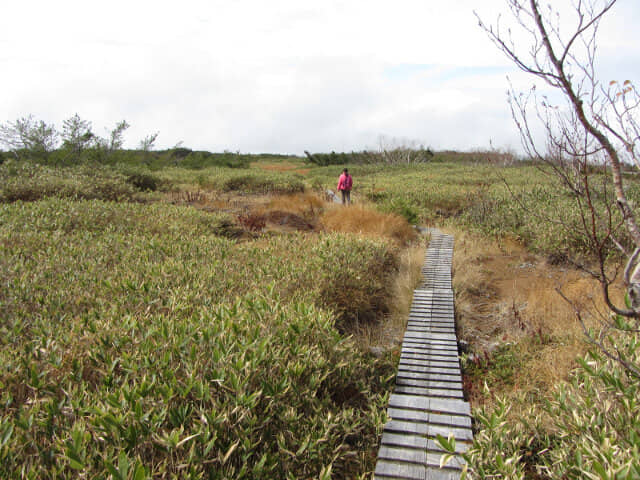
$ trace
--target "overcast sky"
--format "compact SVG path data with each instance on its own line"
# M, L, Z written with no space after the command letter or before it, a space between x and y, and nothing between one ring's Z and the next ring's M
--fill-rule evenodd
M404 139L437 149L471 150L490 146L519 149L519 138L506 104L507 74L523 89L531 80L519 75L479 28L473 10L490 23L507 7L504 0L456 0L447 2L423 0L199 0L163 1L113 0L100 2L68 0L44 1L23 0L3 3L0 19L0 123L31 114L61 128L62 121L75 113L92 122L95 133L103 135L123 118L132 125L126 133L127 146L135 147L145 135L159 130L157 147L166 148L182 142L185 147L215 151L291 153L359 150L378 147L380 137ZM640 85L640 1L620 0L601 25L600 54L602 81L630 79Z

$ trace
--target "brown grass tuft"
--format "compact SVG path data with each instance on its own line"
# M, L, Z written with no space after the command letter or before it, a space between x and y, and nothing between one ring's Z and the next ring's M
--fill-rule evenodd
M454 287L456 294L456 311L460 336L469 343L474 354L486 359L488 369L504 369L490 357L501 346L506 346L513 356L513 383L491 384L491 393L501 396L509 396L521 394L540 395L549 392L577 366L576 358L586 353L588 346L581 327L576 318L574 306L578 307L593 321L596 311L606 311L601 301L598 284L584 273L565 266L550 265L542 258L532 255L514 241L498 241L466 232L455 231L454 264ZM475 392L481 391L486 373L476 378ZM487 397L472 394L471 403L492 401ZM572 306L560 297L557 288L573 301Z
M330 231L349 233L355 233L371 237L391 239L401 244L407 244L416 239L417 233L404 218L396 214L382 213L362 205L348 207L334 206L325 211L320 220L323 226Z
M318 195L308 192L289 195L280 195L271 197L267 203L262 208L264 212L272 211L276 211L293 213L308 219L317 216L323 210L325 203Z

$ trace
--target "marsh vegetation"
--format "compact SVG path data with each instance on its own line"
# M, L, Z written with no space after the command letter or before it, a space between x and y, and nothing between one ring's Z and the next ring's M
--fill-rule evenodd
M372 472L411 293L419 279L426 240L416 234L410 223L440 226L456 235L454 275L459 333L469 346L462 358L467 395L476 411L476 460L485 470L498 453L519 456L522 471L532 468L544 449L553 460L561 453L568 408L590 415L583 403L612 405L612 416L600 419L616 428L634 412L603 396L612 389L597 375L609 371L632 395L634 384L598 359L581 366L579 361L590 349L569 305L558 296L555 287L581 302L585 312L600 309L595 282L571 263L589 261L588 252L564 226L540 221L535 212L572 211L572 197L554 194L543 164L507 163L490 152L436 152L427 164L353 164L355 206L346 208L328 203L322 194L334 185L340 167L314 165L301 157L252 157L242 165L154 165L165 152L128 153L151 161L54 165L49 161L7 158L0 167L0 238L3 287L0 291L0 422L0 476L8 478L257 478L364 478ZM631 177L628 192L631 198L638 196L638 183ZM614 270L620 259L611 255L610 266ZM515 202L510 190L517 191L523 201ZM590 386L584 394L577 390L577 384ZM583 424L585 439L594 433Z

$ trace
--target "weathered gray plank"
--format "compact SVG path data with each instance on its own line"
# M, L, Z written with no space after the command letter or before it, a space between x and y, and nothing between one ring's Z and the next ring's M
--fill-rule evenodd
M399 365L404 365L402 364L428 367L433 369L437 369L439 368L447 370L459 370L459 366L457 361L451 362L450 363L444 362L436 362L431 359L427 358L414 358L411 356L401 356ZM450 372L442 372L445 373L452 373Z
M438 381L454 383L461 384L462 380L461 375L449 374L444 373L444 374L439 371L435 372L429 368L412 366L400 365L399 368L399 372L405 372L406 375L410 373L415 374L422 374L427 378L434 381Z
M450 362L437 362L432 359L414 358L410 354L406 355L402 355L400 361L399 366L416 367L421 367L426 368L435 373L438 373L446 375L459 375L460 373L459 365L457 360Z
M459 480L462 473L458 470L440 469L436 467L427 467L425 473L426 475L425 480Z
M412 435L427 435L428 429L428 425L424 423L418 422L414 422L398 420L391 420L387 422L383 430L390 432L407 434Z
M455 400L450 400L435 398L429 398L429 407L432 412L437 413L448 413L460 415L465 415L470 416L470 408L468 403L466 402Z
M441 351L415 345L408 345L402 348L402 353L413 353L426 355L428 354L432 356L432 358L437 359L452 361L458 358L458 356L456 352Z
M395 391L397 393L411 395L429 395L431 391L427 388L405 385L400 385L396 384Z
M405 336L404 339L405 342L410 343L426 345L434 347L438 347L442 350L451 350L457 353L458 349L457 343L453 343L449 341L436 339L417 337L409 336Z
M433 440L438 433L447 436L451 431L457 439L456 450L460 454L467 450L471 435L471 422L469 406L463 399L458 348L455 325L454 295L451 286L451 270L453 251L453 238L432 229L426 229L432 232L431 242L425 254L422 270L423 280L420 288L415 289L403 342L395 389L389 400L388 414L391 419L385 426L374 478L411 480L416 479L451 480L459 478L462 459L457 456L443 469L438 468L443 449Z
M443 353L450 353L458 357L458 350L457 345L449 344L443 344L439 342L434 342L427 339L418 339L406 338L403 344L409 347L417 348L421 348L425 349L442 354Z
M428 381L437 388L451 388L460 389L462 388L461 379L448 377L442 378L435 378L428 372L403 369L404 370L399 370L397 376L401 378L410 378Z
M427 464L427 458L429 454L426 450L390 446L382 445L379 451L378 458L385 460L423 465ZM438 454L432 453L430 455L436 455Z
M413 422L428 423L429 417L429 412L419 410L407 409L401 409L389 407L387 411L387 415L394 420L409 421Z
M428 340L434 343L450 345L457 347L457 340L454 334L448 333L444 333L425 331L416 330L408 329L404 336L405 339L409 338L414 339L421 339Z
M439 414L428 412L428 423L436 425L443 425L454 426L454 427L471 429L471 417L464 415L447 415Z
M374 473L374 478L396 479L417 480L426 480L426 465L419 465L403 463L392 462L385 460L379 460Z
M411 395L395 394L395 393L390 396L389 401L389 406L397 408L406 408L422 410L426 411L430 410L430 397L421 395Z
M427 466L432 467L439 467L442 456L442 453L428 452L426 456L426 462ZM461 457L457 456L453 456L449 461L444 467L444 469L452 469L461 470L464 463Z
M417 388L422 388L422 394L429 394L435 398L454 399L462 400L464 398L463 391L446 389L436 388L421 380L398 378L396 384L396 390L400 392L414 393L418 393ZM413 390L406 390L402 387L409 387Z
M426 438L426 437L415 435L405 435L388 432L384 432L381 441L381 445L386 445L411 448L419 448L419 449L436 451L437 445L429 449L430 442L433 443L433 441ZM463 453L462 449L459 453Z
M428 424L428 431L427 435L432 438L436 438L438 434L446 438L452 433L454 437L457 440L469 441L470 443L473 439L473 437L471 429L465 428L459 428L446 426L436 425L432 425Z
M427 445L426 450L435 453L444 453L445 451L435 440L431 439L427 439ZM464 453L470 448L470 444L464 441L456 441L455 449L455 453L459 454Z

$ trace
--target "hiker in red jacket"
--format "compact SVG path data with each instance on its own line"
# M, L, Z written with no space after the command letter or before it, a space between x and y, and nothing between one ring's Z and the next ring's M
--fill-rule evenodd
M350 204L350 192L352 187L353 181L351 176L348 172L348 168L345 168L340 176L338 181L337 190L341 192L342 196L342 201L343 205Z

